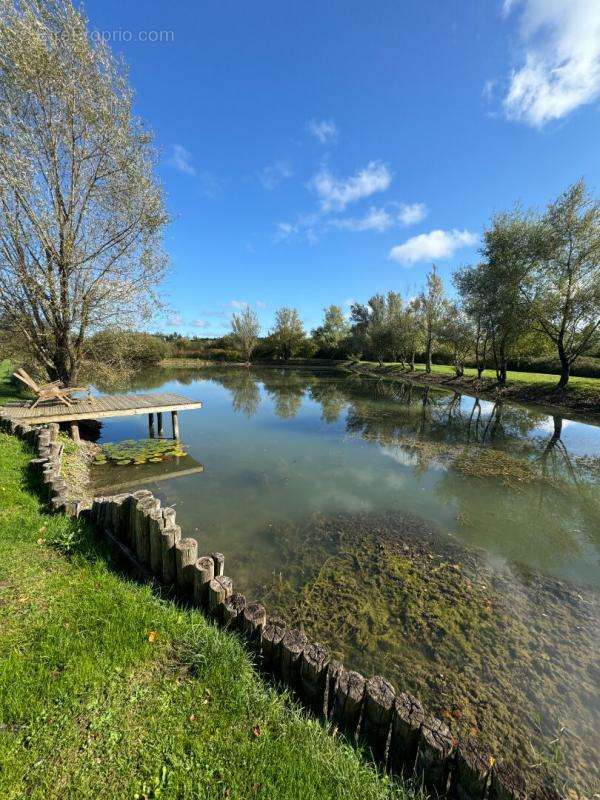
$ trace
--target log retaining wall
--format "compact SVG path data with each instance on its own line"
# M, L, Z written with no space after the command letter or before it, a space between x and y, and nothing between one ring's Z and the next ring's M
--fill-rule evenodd
M392 774L420 779L432 794L445 794L459 800L518 800L527 796L525 777L509 761L497 760L474 739L457 742L444 722L426 713L418 699L397 690L382 675L366 678L331 658L327 648L309 639L304 632L287 626L284 620L269 616L265 607L235 592L233 580L225 575L225 557L219 552L199 556L197 540L183 536L172 508L161 508L161 502L147 490L79 502L68 498L66 485L60 474L62 452L57 440L58 426L32 427L14 422L5 414L0 414L0 429L18 436L33 446L37 454L29 466L39 474L52 511L83 517L117 546L141 577L170 588L184 601L203 610L217 624L243 636L260 670L288 688L312 715L366 749L372 760ZM545 800L554 800L561 796L547 784L532 793Z

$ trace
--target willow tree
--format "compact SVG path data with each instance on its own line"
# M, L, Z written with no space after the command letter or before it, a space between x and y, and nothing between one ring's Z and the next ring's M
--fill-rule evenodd
M85 18L66 0L0 0L0 318L5 329L25 341L29 353L50 378L72 383L81 367L87 335L112 325L138 323L156 308L155 290L166 266L160 243L162 230L167 220L160 188L153 177L155 154L150 135L132 113L132 94L124 71L104 43L90 41Z

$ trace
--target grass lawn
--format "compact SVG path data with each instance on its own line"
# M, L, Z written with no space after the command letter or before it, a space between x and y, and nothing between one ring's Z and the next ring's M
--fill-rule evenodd
M238 638L209 624L199 612L183 609L119 575L109 553L80 522L46 514L28 483L26 464L32 453L18 439L0 433L0 798L19 798L259 798L404 798L407 790L376 774L357 752L291 707L289 699L269 688L256 673Z
M11 382L10 378L12 369L9 359L0 360L0 405L1 405L8 401L28 396L15 386Z

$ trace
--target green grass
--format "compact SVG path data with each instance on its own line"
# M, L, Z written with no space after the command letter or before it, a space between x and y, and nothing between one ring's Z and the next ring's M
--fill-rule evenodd
M508 371L507 376L507 388L513 387L525 390L529 387L534 391L552 393L556 388L559 379L558 375L543 373ZM564 391L564 395L582 396L600 399L600 379L571 376L567 387ZM446 375L450 378L456 376L453 367L449 365L434 365L432 367L432 373L438 375ZM403 367L398 363L387 362L383 365L386 371L400 371ZM491 383L495 383L496 379L494 370L486 370L482 377ZM465 378L475 378L478 372L473 368L465 368ZM416 372L425 372L425 364L416 364ZM374 362L360 362L366 365L379 366Z
M406 798L407 789L377 774L356 751L301 714L286 697L269 688L256 673L239 639L210 625L199 612L181 608L119 574L109 552L82 523L45 513L28 482L26 464L32 453L18 439L0 433L0 797L6 800L17 798L212 798Z
M11 377L12 369L11 362L7 359L0 360L0 406L10 400L19 399L29 397L11 382Z

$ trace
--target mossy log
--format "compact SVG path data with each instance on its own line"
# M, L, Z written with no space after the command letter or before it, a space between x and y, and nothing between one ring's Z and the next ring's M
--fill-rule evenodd
M245 606L242 616L242 630L247 640L251 650L257 654L260 654L261 648L262 635L267 619L265 607L261 603L253 602Z
M489 753L474 738L470 737L460 742L456 751L450 789L451 795L459 800L484 800L490 782L493 759Z
M223 620L223 607L225 600L233 594L233 582L230 577L222 576L217 576L208 583L208 605L209 611L213 618L220 622Z
M209 553L214 563L214 573L215 577L224 575L224 570L225 558L223 554L218 552Z
M522 800L526 794L526 784L523 775L519 769L509 762L505 761L501 761L494 764L492 771L489 793L490 800Z

